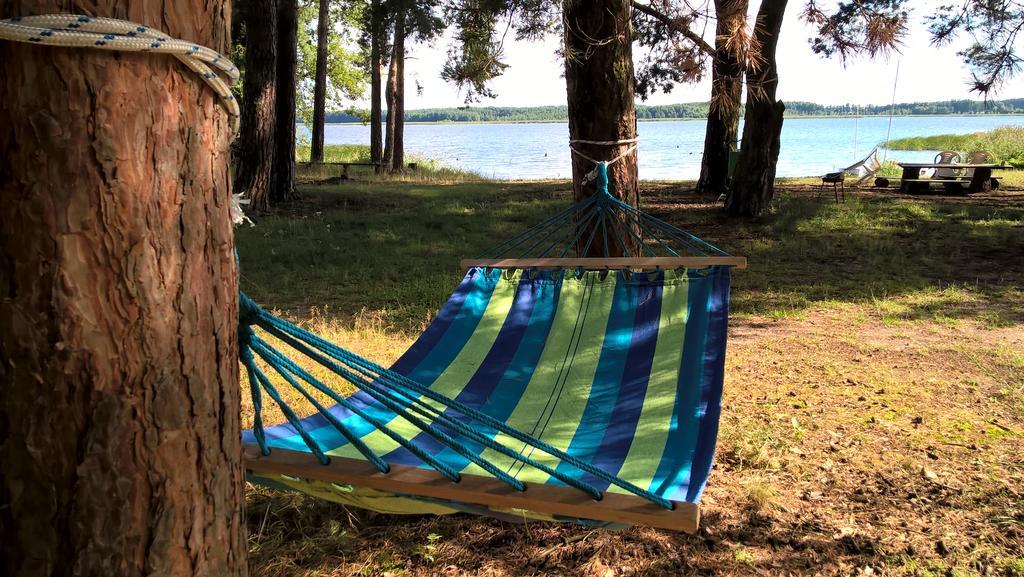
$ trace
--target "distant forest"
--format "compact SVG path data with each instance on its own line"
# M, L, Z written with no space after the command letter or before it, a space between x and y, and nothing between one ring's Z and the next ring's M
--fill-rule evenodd
M894 108L889 105L823 105L810 102L794 101L786 102L786 115L791 117L818 116L888 115L891 107L896 115L1024 114L1024 99L1010 99L985 102L961 100L931 102L897 103ZM480 107L423 109L407 110L405 114L406 122L558 122L567 120L567 106L523 107ZM673 119L705 119L708 113L708 105L705 101L655 106L637 105L637 117L642 120ZM368 117L368 112L361 110L328 113L326 121L330 123L364 122Z

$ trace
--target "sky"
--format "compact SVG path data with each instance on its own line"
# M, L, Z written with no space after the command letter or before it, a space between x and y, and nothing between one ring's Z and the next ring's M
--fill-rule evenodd
M957 99L981 99L970 92L967 83L971 77L956 52L959 45L936 47L930 45L922 10L939 4L933 0L912 3L918 10L912 13L910 29L900 53L874 59L860 58L844 65L837 59L825 59L812 53L808 43L812 28L798 18L802 0L791 0L778 45L779 86L778 95L782 101L810 101L823 104L888 104L893 97L894 81L897 102L934 101ZM510 67L492 85L498 97L483 100L474 106L537 106L566 104L563 63L554 56L559 44L558 38L550 37L540 42L518 42L510 38L505 45L505 62ZM430 44L414 44L408 47L406 109L463 106L465 98L456 88L442 80L439 74L446 57L450 34ZM655 105L708 100L710 81L706 79L698 84L676 86L669 94L657 93L645 102ZM1024 97L1024 79L1023 75L1009 81L992 99ZM422 89L419 94L415 89L417 83Z

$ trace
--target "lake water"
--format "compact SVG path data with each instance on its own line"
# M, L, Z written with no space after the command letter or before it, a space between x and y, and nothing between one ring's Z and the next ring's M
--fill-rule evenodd
M455 123L411 125L405 127L406 154L422 155L496 179L569 178L571 174L568 146L568 128L566 123L509 124L474 124ZM787 118L784 124L777 176L800 176L819 175L860 160L874 146L885 141L889 120L886 116L859 118ZM645 179L694 179L698 177L706 122L695 121L654 121L638 123L640 142L640 178ZM1024 125L1024 116L893 117L891 138L982 131L1005 125ZM366 144L369 140L369 127L356 124L336 124L325 127L325 140L330 144ZM888 158L900 161L930 161L935 151L888 151Z

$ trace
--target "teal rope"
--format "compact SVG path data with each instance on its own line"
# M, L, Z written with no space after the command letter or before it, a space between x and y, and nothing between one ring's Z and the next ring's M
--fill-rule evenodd
M460 478L459 473L425 452L405 438L400 436L384 422L368 415L365 411L359 409L346 399L343 405L350 410L371 424L401 446L407 449L430 466L454 482L458 482ZM300 377L324 392L336 400L341 396L322 383L292 361L278 352L281 364ZM389 467L381 472L388 472Z
M633 213L641 217L649 220L666 233L671 232L681 241L685 238L687 242L695 247L699 246L723 256L728 256L728 253L700 238L678 227L647 213L641 211L635 207L616 198L610 197L612 202L621 207L626 211ZM702 250L700 254L706 254Z
M329 396L335 401L372 425L400 445L408 449L426 463L440 472L455 483L459 478L458 473L424 452L409 441L405 439L386 426L383 422L369 415L329 387L324 384L286 357L275 351L277 363ZM245 310L253 323L257 323L263 318L274 318L259 307L242 293L240 299L240 309ZM301 434L305 432L298 423L290 420L290 424ZM272 348L258 337L251 337L263 344L272 352ZM270 453L269 449L264 443L261 447L265 455ZM247 346L240 349L244 356L247 352ZM387 472L386 462L382 472ZM252 368L258 370L253 363ZM367 447L366 451L372 454Z
M408 414L399 404L408 405L408 403L387 397L400 393L408 397L412 402L411 408L425 417L438 419L446 427L452 428L462 434L470 437L481 444L543 471L584 492L599 500L602 494L592 487L511 450L446 415L415 397L403 391L396 391L381 387L376 380L360 380L346 369L337 365L279 330L275 325L290 324L268 315L265 319L273 326L262 326L276 336L322 365L352 382L410 422L504 482L521 491L525 490L525 485L505 473L474 453L454 439L419 419ZM385 372L377 376L384 379L393 374Z
M247 343L251 341L253 334L250 325L239 323L239 352L242 363L246 369L250 388L250 393L254 410L254 421L253 432L261 451L264 456L269 455L269 450L266 440L264 423L262 417L262 396L260 384L255 374L256 366L254 362L248 362L245 350ZM240 311L240 321L242 316Z
M480 258L502 258L516 250L520 251L517 258L541 257L552 255L566 256L571 250L583 247L585 255L599 231L604 241L604 256L614 254L659 256L659 252L669 256L678 257L681 251L703 256L711 254L727 256L726 252L690 233L642 211L611 195L607 163L598 163L595 169L596 189L594 193L512 238L497 244L484 251ZM590 232L593 237L586 239L587 227L596 220L598 225ZM612 251L613 245L620 250Z
M473 453L466 447L452 437L416 416L411 414L405 407L387 394L381 394L379 390L374 388L370 381L356 379L353 374L336 364L331 362L302 344L288 337L283 333L264 327L273 334L306 355L357 385L392 411L421 430L455 451L493 475L500 480L520 491L524 491L526 487L523 483L501 471L492 464ZM460 475L456 472L454 481L458 482Z
M595 226L591 228L591 232L580 254L590 254L590 249L599 229L606 230L606 214L602 211ZM610 254L607 244L605 244L603 252L606 257Z
M523 251L522 256L528 255L532 252L545 240L555 233L559 231L563 233L563 237L556 237L556 240L541 252L541 254L547 254L551 249L566 241L572 235L574 228L562 226L545 234ZM589 198L570 208L571 212L568 219L564 224L567 224L582 211L587 210L591 204L597 203L597 199L593 197Z
M287 369L280 354L269 346L266 342L260 339L255 342L253 348L264 361L271 366L309 402L320 412L331 425L337 430L369 461L381 472L386 473L390 470L389 465L363 442L361 438L353 434L349 428L342 423L333 415L303 387L298 383Z
M539 470L557 479L570 486L586 493L596 500L602 500L602 494L595 488L572 477L547 466L502 444L495 441L491 438L442 412L401 389L396 390L406 396L425 410L426 415L441 422L442 426L447 427L460 434L468 437L481 445Z
M611 197L609 190L609 182L607 169L608 165L606 162L599 162L595 169L596 174L597 194L598 195L606 197Z
M306 445L322 464L329 464L330 460L323 452L317 443L301 425L300 420L291 408L280 396L277 390L263 372L257 366L250 350L246 348L242 350L243 362L255 375L260 384L277 404L288 421L300 436Z
M559 258L564 258L570 249L576 246L591 223L602 211L598 209L589 212L585 218L575 226L575 233L573 236L571 241L567 243L563 250L559 255ZM547 253L542 253L541 256L546 256Z
M573 218L581 207L575 205L567 208L539 224L526 230L512 238L497 244L486 251L480 258L484 258L490 255L495 255L502 256L531 238L539 234L546 229L551 228L548 235L560 230L564 230L564 224ZM592 198L586 200L592 203Z
M413 415L399 402L389 396L390 392L382 394L380 390L372 388L372 383L359 378L349 371L325 358L277 327L284 322L263 312L255 323L267 331L365 391L398 415L479 466L499 479L520 491L526 490L524 484L503 472L492 464L472 452L449 435ZM457 483L460 477L458 473L432 458L425 459ZM410 442L406 441L401 444L422 458L425 454ZM290 360L284 358L273 360L288 364L297 368ZM378 429L394 432L390 428L382 424L377 424Z

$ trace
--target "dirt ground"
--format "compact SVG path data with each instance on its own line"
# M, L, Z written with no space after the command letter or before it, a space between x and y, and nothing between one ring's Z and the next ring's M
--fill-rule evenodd
M970 301L951 308L949 315L901 315L889 302L838 302L808 307L793 315L744 314L730 323L724 405L716 463L703 498L701 528L695 536L637 527L617 532L543 523L518 525L460 515L445 517L397 517L352 510L300 496L250 488L248 510L252 575L300 575L583 575L599 577L657 575L990 575L1024 577L1024 326L1012 313L994 324L975 314L958 314ZM1024 193L1003 192L942 201L1022 207ZM1007 263L1009 284L1020 282L1024 253ZM789 186L790 193L814 196L815 186ZM1019 314L1022 302L1001 303Z

